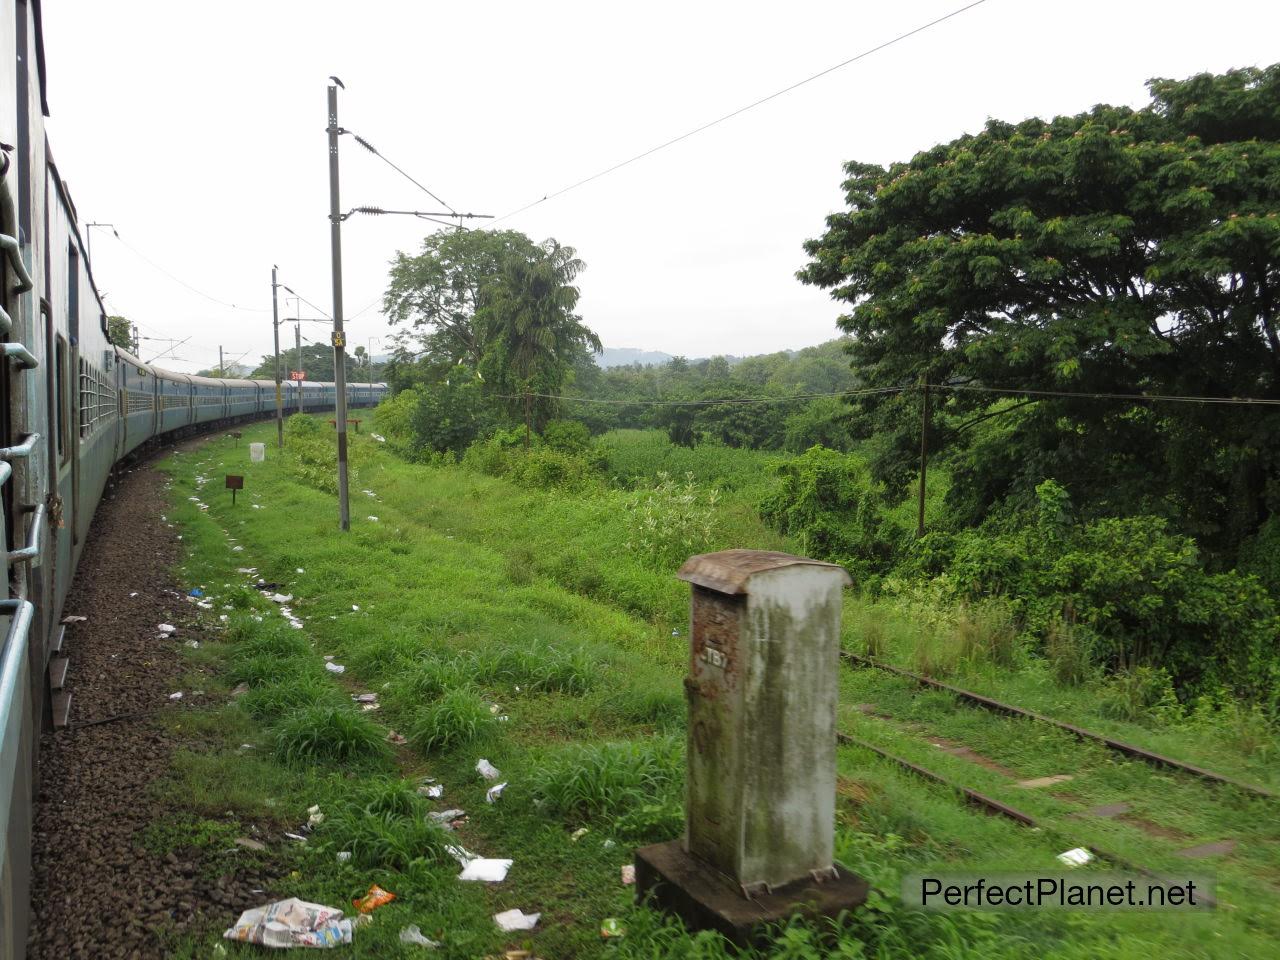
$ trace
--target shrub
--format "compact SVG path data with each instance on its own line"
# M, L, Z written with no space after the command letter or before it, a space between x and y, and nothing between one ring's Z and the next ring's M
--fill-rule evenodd
M470 445L493 428L495 414L490 404L484 397L478 384L470 381L458 382L450 380L421 387L418 402L412 413L411 420L415 452L422 451L452 454L460 457Z
M718 489L701 487L695 483L692 474L686 474L683 482L677 481L664 472L659 472L657 484L650 489L632 494L624 501L629 514L630 537L626 548L642 555L657 569L674 569L690 555L710 551L718 534L716 509L720 498Z
M681 745L671 737L642 740L567 747L549 756L533 777L533 794L548 812L570 818L587 818L615 816L631 808L673 797L682 783L683 761Z
M776 466L782 485L761 503L761 517L781 532L797 536L806 555L841 563L857 581L887 570L906 534L884 516L885 499L861 459L821 447L814 447L802 454Z
M288 419L285 452L285 461L291 473L301 482L323 492L337 495L337 452L336 441L331 431L323 430L319 419L296 413ZM361 446L357 444L348 446L348 476L351 485L357 486Z
M389 751L379 727L361 713L347 706L331 706L319 705L296 710L280 723L276 737L276 754L281 760L291 763L303 763L327 761L364 761L380 759L388 755Z
M591 435L587 426L579 420L550 420L543 429L542 438L547 447L570 455L581 455L587 452L591 444Z
M489 734L497 726L497 720L486 701L473 689L462 687L449 690L435 703L423 711L411 726L408 735L410 741L417 747L427 753L447 751L473 742Z
M384 436L391 451L402 458L411 460L415 458L417 446L414 430L414 416L419 404L420 394L414 389L406 389L383 399L373 411L374 430Z

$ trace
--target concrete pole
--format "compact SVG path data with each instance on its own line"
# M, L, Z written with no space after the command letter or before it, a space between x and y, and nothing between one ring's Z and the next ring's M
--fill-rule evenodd
M273 322L275 369L275 399L278 442L278 448L283 449L283 409L279 339L279 332L277 267L273 265L272 274Z
M295 323L296 363L295 372L304 373L301 349L300 322ZM303 413L303 403L302 380L295 380L297 388L297 413Z
M342 267L341 258L341 223L339 193L339 154L338 139L340 132L337 117L337 86L329 85L327 93L331 244L332 259L333 323L332 344L334 348L339 512L341 530L350 530L348 491L347 409L345 363L345 335L343 327Z

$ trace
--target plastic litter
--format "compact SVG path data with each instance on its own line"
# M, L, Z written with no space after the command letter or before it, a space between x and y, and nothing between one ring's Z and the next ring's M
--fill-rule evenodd
M351 901L359 912L366 914L371 912L381 906L391 902L395 899L395 894L380 888L377 884L372 884L365 896Z
M420 928L416 925L409 925L401 929L399 934L399 938L402 943L413 945L417 945L430 948L439 948L441 944L428 938L422 934Z
M1090 862L1094 859L1094 855L1084 848L1073 848L1057 856L1057 860L1069 867L1077 867L1082 866Z
M361 694L352 694L352 700L358 703L376 703L378 700L378 693L363 693Z
M621 866L621 881L623 885L631 885L635 883L636 875L634 863Z
M477 762L475 769L483 778L490 780L496 780L500 775L500 771L495 767L485 758L480 758Z
M178 691L169 695L167 698L174 701L182 699L183 695L182 691Z
M438 799L443 796L444 788L442 784L432 784L419 788L419 792L428 797L434 799Z
M308 808L308 825L313 826L318 825L324 821L325 816L320 810L319 805L314 805Z
M176 632L177 628L173 625L165 623L160 623L157 628L161 634L170 635Z
M602 848L607 850L616 847L616 842L612 839L606 839L601 843Z
M502 782L488 789L486 793L486 802L491 804L495 803L507 786L507 782Z
M337 862L349 862L352 856L352 851L339 851L336 855Z
M189 592L189 596L200 598L204 596L204 591L200 588L192 588Z
M387 741L395 745L404 745L408 743L407 738L393 730L390 730L386 737Z
M370 436L378 442L385 443L387 438L379 434L374 433Z
M522 930L532 930L537 926L541 913L524 914L520 909L511 909L493 915L493 920L501 930L508 932Z
M190 648L195 649L199 649L199 642L193 639L189 639L184 641L184 645Z
M300 574L304 574L305 572L304 568L298 567L300 568L296 568L296 573Z
M230 693L231 697L237 697L249 693L250 688L247 682L242 682L232 689Z
M330 673L341 674L345 672L345 666L343 665L332 662L326 662L325 667Z
M461 809L450 809L444 811L428 813L429 820L446 827L448 824L465 816L465 811Z
M461 881L478 881L495 883L504 881L508 872L514 861L510 859L482 858L476 858L467 863L457 878Z
M378 521L378 517L377 516L369 515L368 520L372 522L376 522Z
M600 935L604 940L626 936L626 931L621 921L616 918L607 918L601 921L600 931Z
M290 594L273 593L270 599L278 604L283 604L291 602L294 597Z
M576 842L588 833L590 832L588 827L581 827L573 832L570 837L571 841Z
M353 603L352 607L352 611L357 613L360 609L359 605Z
M352 922L344 917L340 910L292 898L244 911L234 925L224 932L224 939L281 948L302 947L326 948L350 943L352 939Z
M258 841L248 838L241 837L235 839L234 843L238 846L255 851L263 851L266 849L265 845Z

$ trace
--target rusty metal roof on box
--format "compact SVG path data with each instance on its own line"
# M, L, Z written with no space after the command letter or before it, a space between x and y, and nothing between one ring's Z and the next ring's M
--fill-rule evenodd
M677 573L676 578L727 594L742 594L747 592L747 582L756 574L797 565L823 567L838 570L844 575L846 584L853 582L845 570L838 565L774 551L733 549L694 556L687 560Z

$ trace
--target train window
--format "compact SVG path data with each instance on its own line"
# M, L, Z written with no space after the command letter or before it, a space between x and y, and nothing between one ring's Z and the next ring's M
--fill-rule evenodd
M56 435L59 464L67 463L70 456L70 446L67 440L69 422L68 411L68 386L67 382L68 352L67 341L59 334L56 339L56 375L55 379L56 395Z

